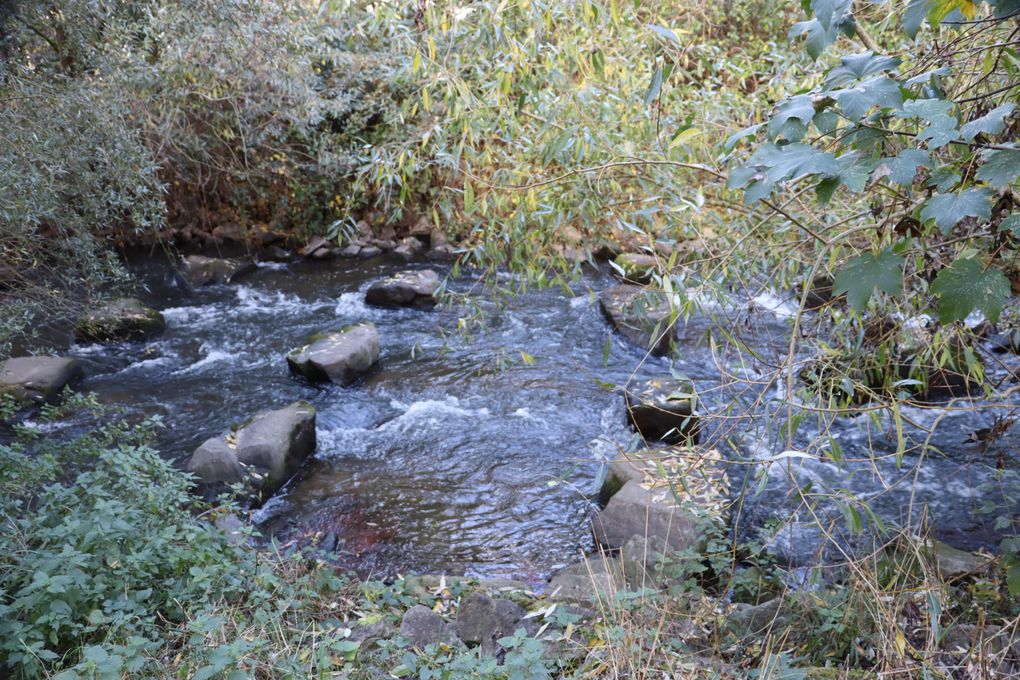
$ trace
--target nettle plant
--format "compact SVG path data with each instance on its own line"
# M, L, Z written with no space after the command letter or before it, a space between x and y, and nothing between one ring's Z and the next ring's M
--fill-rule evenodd
M820 251L815 270L824 262L836 263L834 294L846 293L848 306L859 312L905 302L920 310L935 305L941 324L964 320L976 310L994 324L1007 300L1020 238L1020 212L1013 194L1020 172L1016 99L1020 89L1020 1L994 0L982 4L964 0L912 0L900 3L855 3L850 0L803 0L808 19L792 26L791 38L802 39L809 55L830 65L813 79L812 85L781 100L766 121L735 134L726 142L728 151L750 136L759 138L752 155L729 175L728 186L743 190L747 205L763 202L805 229ZM787 207L812 188L824 215L798 222ZM890 297L874 296L876 288Z

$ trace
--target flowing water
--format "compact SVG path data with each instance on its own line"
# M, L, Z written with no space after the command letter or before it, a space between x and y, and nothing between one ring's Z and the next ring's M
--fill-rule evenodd
M841 445L844 462L777 455L789 448L774 417L783 386L758 380L784 351L789 337L788 305L765 296L742 301L726 319L730 332L740 332L759 355L757 360L712 350L704 338L708 320L690 322L677 361L649 357L611 332L594 295L613 281L594 271L566 293L561 289L533 290L496 305L470 276L449 282L450 290L468 295L477 305L422 311L366 308L363 291L377 277L411 266L381 259L264 265L237 283L188 291L176 284L169 266L150 260L135 264L148 289L144 301L162 310L169 328L151 342L72 347L87 369L84 388L136 415L159 415L166 424L159 445L166 455L182 463L199 443L260 411L303 399L317 406L318 451L302 472L253 516L263 532L295 544L324 543L339 563L376 576L412 570L512 576L537 581L592 547L587 525L604 459L632 443L621 397L603 386L678 372L696 381L706 411L722 416L709 422L705 439L719 445L730 462L734 495L747 488L749 496L736 513L742 532L758 533L800 506L793 483L826 490L843 489L867 500L889 521L919 518L927 507L939 533L967 549L995 544L989 519L975 511L1002 451L1016 451L1014 437L982 450L967 441L968 432L989 425L996 412L955 414L922 409L906 414L923 425L942 417L935 439L942 454L896 456L897 441L889 422L862 417L839 419L824 426ZM349 387L311 385L290 375L284 356L311 334L365 319L375 322L381 337L381 361L366 378ZM793 523L776 532L772 545L792 562L815 553L819 536L803 523ZM822 427L809 421L798 431L793 447L806 446ZM487 321L465 337L456 331L459 319L470 320L477 312ZM814 512L839 518L834 505L823 503ZM886 457L864 460L869 447ZM924 434L907 428L907 441ZM795 520L811 519L803 507Z

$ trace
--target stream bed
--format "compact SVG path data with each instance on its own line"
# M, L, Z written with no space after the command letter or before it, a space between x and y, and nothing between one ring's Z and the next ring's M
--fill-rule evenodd
M561 288L532 290L496 305L470 275L449 282L450 290L470 296L476 304L428 311L379 309L364 306L364 291L375 278L406 268L441 267L381 259L263 265L236 283L189 291L177 283L169 264L149 259L131 264L148 289L141 298L165 314L168 330L147 343L72 346L87 372L83 388L134 416L159 415L166 425L157 444L166 456L181 464L201 442L260 411L303 399L317 407L318 452L297 477L252 516L263 533L297 545L325 542L338 563L374 577L414 571L512 577L537 582L593 548L588 525L604 460L633 444L621 397L604 386L677 373L695 381L704 412L720 416L706 422L704 441L718 446L727 460L734 497L745 489L746 500L733 508L742 535L764 535L788 563L806 562L819 553L820 537L812 525L819 514L840 534L842 521L838 505L823 502L808 511L794 489L842 490L864 499L891 524L928 517L939 536L965 549L995 547L994 516L978 512L1002 458L1020 450L1013 432L989 446L975 446L968 433L990 424L1004 409L949 414L938 408L907 413L920 426L939 425L932 439L941 453L912 454L908 446L926 433L906 429L907 455L897 455L897 440L888 421L861 416L803 423L792 441L795 450L817 442L821 431L838 442L843 461L793 456L781 428L783 384L766 380L768 357L781 357L790 337L789 305L766 296L739 301L725 322L755 349L760 361L711 348L703 333L717 320L695 319L687 326L677 359L653 358L613 334L600 311L596 292L614 283L607 274L593 271L565 293ZM378 367L351 387L311 385L290 375L284 356L311 334L368 319L380 329L381 353ZM1001 489L1008 513L1020 511ZM457 332L459 319L472 330L467 335Z

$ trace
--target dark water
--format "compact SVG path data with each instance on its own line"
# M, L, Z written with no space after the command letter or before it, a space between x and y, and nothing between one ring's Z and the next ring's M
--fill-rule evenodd
M236 284L187 292L176 285L167 266L148 260L137 269L150 288L144 298L166 315L168 331L147 344L74 346L72 353L84 361L88 377L83 387L135 414L160 415L167 425L160 444L166 455L182 462L201 441L262 410L305 398L318 408L318 452L302 473L253 517L264 531L288 542L337 541L335 556L340 563L367 573L447 571L538 579L592 547L587 524L603 460L632 443L621 398L599 385L680 373L694 379L707 411L718 416L707 425L707 437L730 461L734 490L751 490L737 515L742 534L755 534L767 527L773 546L794 563L815 553L819 536L802 522L813 518L790 489L810 482L814 491L845 491L866 499L891 522L930 516L940 534L968 549L995 543L990 520L974 511L1004 450L1015 465L1016 439L1008 437L986 451L967 443L967 433L990 423L995 412L954 414L921 408L907 414L925 425L944 417L933 439L942 453L908 452L897 461L888 422L861 417L802 424L793 447L813 451L831 435L841 442L845 462L775 456L788 448L780 430L782 384L768 383L769 363L784 353L790 330L782 301L738 299L720 323L744 337L759 354L759 360L706 343L707 319L692 320L684 334L683 349L673 365L622 342L605 323L594 295L612 280L595 272L566 294L560 289L534 290L496 305L469 276L449 283L451 291L472 294L475 305L429 311L372 309L363 304L364 289L377 277L409 265L379 260L263 266ZM381 362L371 374L351 387L312 386L289 375L284 355L313 333L364 319L374 321L381 335ZM842 514L826 500L812 511L841 528ZM459 318L474 328L468 338L457 332ZM776 518L792 515L798 522L777 529ZM888 458L862 460L870 447ZM488 323L476 328L468 322L477 313ZM916 441L925 433L907 429L907 442Z

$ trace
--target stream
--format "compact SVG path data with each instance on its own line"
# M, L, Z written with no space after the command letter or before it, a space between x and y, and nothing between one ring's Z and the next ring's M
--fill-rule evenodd
M845 516L829 501L807 511L793 489L808 484L813 492L843 490L865 500L890 525L927 517L940 537L963 549L995 548L994 515L979 513L982 498L998 493L1014 517L1020 510L996 485L995 466L1020 449L1013 431L989 446L974 445L968 433L991 424L1005 409L948 414L941 408L905 408L907 418L924 428L939 423L931 442L940 450L920 456L909 448L926 434L908 425L903 435L908 451L899 456L895 429L887 417L807 418L793 438L793 451L829 436L838 442L843 462L791 455L781 427L783 385L762 379L768 372L761 362L710 346L703 334L716 320L692 318L675 361L652 357L613 334L600 311L596 293L614 282L605 272L590 272L566 293L559 288L530 291L497 304L488 300L479 282L468 275L449 282L449 290L471 296L477 306L441 307L431 311L378 309L364 306L364 291L376 277L426 264L377 259L263 265L236 283L189 291L178 284L168 263L146 258L130 263L148 289L140 297L165 314L168 330L147 343L72 346L71 354L83 362L87 378L81 388L135 416L160 416L165 424L157 443L164 455L181 465L199 443L260 411L303 399L317 407L318 452L301 473L252 516L262 533L296 545L327 541L336 562L366 575L385 576L413 571L511 577L537 582L593 548L588 525L604 460L633 444L621 397L603 386L677 373L694 380L709 420L703 437L727 458L733 496L747 489L747 498L733 510L741 534L767 536L771 547L789 563L807 562L822 544L812 516L823 516L840 536ZM290 375L284 356L312 333L370 319L381 333L380 364L351 387L311 385ZM726 321L762 357L781 357L790 338L789 302L762 295L736 302ZM468 320L469 335L457 332L458 319ZM479 327L469 323L476 313L487 322ZM776 523L798 509L791 524Z

